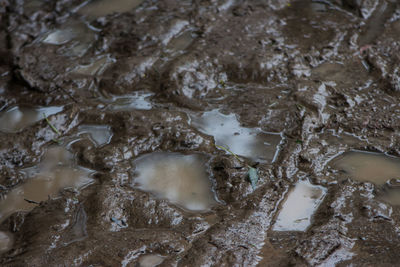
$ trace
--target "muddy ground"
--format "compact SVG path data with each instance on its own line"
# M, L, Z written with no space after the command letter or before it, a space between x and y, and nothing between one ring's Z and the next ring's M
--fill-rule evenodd
M39 163L48 149L55 146L66 146L80 166L93 170L94 183L79 190L66 189L37 204L32 211L16 212L1 222L0 230L12 234L13 246L0 256L1 266L144 266L144 255L162 256L161 266L333 266L398 265L400 258L400 207L383 201L379 196L384 186L354 180L344 173L333 169L328 163L335 156L350 150L376 151L400 157L400 5L391 0L266 1L215 0L205 1L139 1L126 12L86 12L97 7L84 8L81 1L2 0L0 4L0 110L4 112L15 106L63 106L63 110L47 117L60 133L55 132L45 120L40 120L15 133L0 132L0 183L3 197L29 179L21 170ZM202 153L207 159L206 165L217 204L206 212L192 212L133 186L135 158L153 152ZM259 180L254 191L248 179L245 164L214 145L214 139L194 126L189 119L215 109L225 114L236 114L241 126L282 135L275 157L264 162L249 158L241 158L259 171ZM306 180L327 190L306 231L272 231L286 193L300 180ZM78 125L109 125L113 136L106 144L96 145L87 138L77 138ZM128 108L114 109L115 98L146 93L146 100ZM124 5L125 1L117 1L115 5Z

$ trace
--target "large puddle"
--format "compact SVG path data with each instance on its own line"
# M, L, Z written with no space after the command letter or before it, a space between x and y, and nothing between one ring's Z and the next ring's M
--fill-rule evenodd
M242 127L237 119L235 114L224 115L217 110L213 110L208 112L204 112L202 116L198 117L192 117L192 124L202 132L206 134L214 136L216 145L223 146L230 149L234 153L259 162L273 162L277 154L279 145L281 141L281 136L278 134L267 133L258 128L248 128Z
M304 231L309 227L313 215L322 201L326 193L326 189L324 187L313 185L307 181L299 181L292 190L289 194L282 206L282 208L273 227L273 231Z
M141 157L135 160L137 176L134 181L136 186L141 190L153 193L156 197L169 200L172 203L191 211L204 211L208 210L216 203L213 192L211 190L211 184L207 174L205 165L198 155L184 155L176 153L152 153Z
M10 215L18 211L30 211L42 201L47 200L49 196L56 196L61 189L68 188L81 188L93 182L93 179L89 177L94 172L74 164L72 155L68 151L61 147L51 147L45 154L41 163L36 166L22 170L28 178L26 182L9 192L0 203L0 222L4 221Z
M93 0L79 10L79 13L93 17L99 17L114 13L121 13L130 11L134 9L141 4L144 0Z
M364 182L371 182L378 185L385 184L389 180L393 178L400 179L400 159L380 153L365 152L357 151L350 151L339 156L331 162L331 166L336 169L342 171L350 176L352 179Z
M8 110L0 114L0 131L10 133L14 133L20 131L26 127L35 123L36 122L41 120L48 116L55 114L63 110L63 107L56 106L50 107L17 107L19 106L8 109Z

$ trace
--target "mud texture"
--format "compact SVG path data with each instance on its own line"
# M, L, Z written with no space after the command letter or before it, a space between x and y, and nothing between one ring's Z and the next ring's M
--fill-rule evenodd
M173 0L159 1L145 0L130 12L110 14L96 18L78 12L82 1L72 0L45 1L3 0L0 4L0 112L16 106L65 106L62 111L47 118L61 133L56 133L44 119L16 133L0 133L0 189L3 196L28 179L21 170L39 163L47 149L60 143L75 155L77 164L95 171L95 183L79 191L67 189L39 204L32 211L15 213L0 225L0 230L12 233L14 241L12 248L0 256L0 266L138 266L145 255L160 255L163 261L159 266L348 266L396 266L400 260L400 207L383 201L379 196L386 187L353 180L347 175L332 168L328 163L335 156L353 149L388 153L400 157L400 7L397 1L383 0L359 1L342 0L310 1ZM218 204L205 213L190 212L133 186L135 158L151 152L202 153L208 159L206 166ZM214 139L195 128L189 118L217 108L225 114L236 114L242 126L283 135L274 162L258 163L244 158L248 164L257 167L260 178L254 191L251 186L244 163L214 146ZM304 232L272 231L273 226L287 193L301 179L307 179L313 184L327 188L327 194L314 215L310 227ZM79 125L106 125L113 133L109 143L99 146L83 136L77 138ZM113 110L115 97L147 93L147 105ZM64 41L49 34L69 28L69 37L62 33Z

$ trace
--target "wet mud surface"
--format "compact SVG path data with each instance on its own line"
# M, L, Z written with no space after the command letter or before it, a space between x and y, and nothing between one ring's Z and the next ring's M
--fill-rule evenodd
M0 266L348 266L395 266L399 263L400 235L400 6L396 1L384 0L362 1L243 1L237 0L183 1L110 1L106 0L78 1L5 0L0 3ZM249 166L257 169L259 179L253 189L248 176ZM219 147L229 148L236 156Z

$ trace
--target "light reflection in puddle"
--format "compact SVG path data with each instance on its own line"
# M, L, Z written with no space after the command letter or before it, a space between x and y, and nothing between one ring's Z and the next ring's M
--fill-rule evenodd
M89 178L94 171L74 165L72 156L68 151L61 147L53 147L46 152L42 161L39 165L22 170L29 178L26 182L9 192L0 203L0 222L4 221L10 215L18 211L29 211L35 207L39 202L47 200L49 196L56 196L61 189L68 188L81 188L93 182L93 178Z
M161 255L155 254L147 254L149 255L144 255L139 258L139 266L142 267L153 267L157 266L162 263L164 259Z
M268 162L273 162L278 151L278 147L281 141L281 136L278 134L267 133L258 128L248 128L242 127L234 114L224 115L217 110L206 112L200 117L192 117L192 124L202 132L206 134L214 136L216 144L222 146L227 147L234 153L263 163Z
M101 146L109 143L111 140L113 134L110 127L105 125L82 125L78 127L78 136L87 134L91 137L89 139L93 141L96 145L97 146Z
M108 108L108 109L117 111L128 110L136 109L137 110L149 110L153 107L152 106L151 102L149 101L149 97L153 96L153 93L141 92L134 92L133 94L127 95L118 96L114 96L110 99L102 99L105 103L109 103L110 104Z
M0 231L0 254L5 252L11 249L13 245L14 241L13 237L10 233L6 232Z
M371 182L376 184L381 185L385 183L389 180L393 178L400 178L400 159L382 154L383 153L377 153L356 151L352 151L343 154L339 156L331 162L331 166L336 169L343 171L347 174L353 179L364 182Z
M154 193L157 197L168 200L172 203L176 204L190 211L205 211L210 209L212 205L216 204L211 188L211 184L206 172L205 167L199 155L184 155L176 153L152 153L141 157L135 160L137 176L134 181L137 187L141 190Z
M326 193L326 189L324 187L313 185L307 181L299 181L292 190L289 194L285 201L274 225L273 230L276 231L305 231L311 223L311 218L315 212L322 201Z
M30 125L34 124L34 123L43 119L45 114L46 117L57 113L63 110L63 107L56 106L52 107L39 107L35 108L23 107L14 107L4 112L0 115L0 131L10 133L14 133L19 131Z
M134 9L141 4L144 0L93 0L79 10L79 13L86 15L95 17L99 17L114 13L121 13L130 11Z

